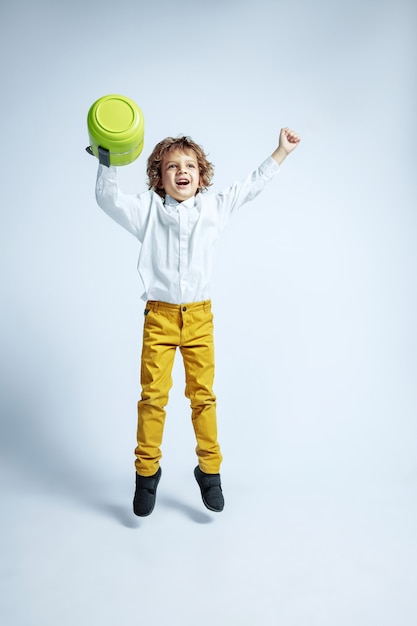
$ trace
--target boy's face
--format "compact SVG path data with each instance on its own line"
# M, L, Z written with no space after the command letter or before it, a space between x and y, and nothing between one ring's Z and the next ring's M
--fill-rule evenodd
M166 154L161 163L161 186L167 194L179 202L182 202L195 195L200 184L200 177L198 163L195 154L192 150L182 151L175 149Z

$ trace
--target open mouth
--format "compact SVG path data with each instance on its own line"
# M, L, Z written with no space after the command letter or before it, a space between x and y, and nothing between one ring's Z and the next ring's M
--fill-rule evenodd
M183 179L176 182L177 186L185 187L185 186L189 185L189 181L185 179Z

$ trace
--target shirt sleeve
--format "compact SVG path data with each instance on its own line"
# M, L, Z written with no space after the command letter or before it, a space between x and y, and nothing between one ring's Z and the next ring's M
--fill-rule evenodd
M235 182L232 186L216 195L216 205L220 220L220 231L224 228L229 220L230 216L241 206L245 203L255 198L276 175L279 171L280 167L272 157L268 157L262 164L243 181Z
M149 213L151 202L150 192L146 192L140 195L126 194L121 191L118 184L117 175L117 168L114 166L107 167L100 164L98 168L95 193L97 202L101 209L109 215L109 216L141 241L142 241L144 229Z

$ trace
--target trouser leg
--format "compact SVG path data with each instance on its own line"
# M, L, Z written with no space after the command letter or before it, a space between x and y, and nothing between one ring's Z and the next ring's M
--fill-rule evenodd
M222 457L217 437L216 397L213 391L214 373L215 366L214 359L213 318L210 305L206 304L190 314L190 322L185 320L186 325L183 329L183 336L180 348L183 357L186 379L185 396L189 398L192 411L192 421L197 443L196 451L200 469L204 472L210 474L219 473Z
M168 402L169 391L172 385L172 370L177 344L177 333L172 320L159 311L150 310L145 316L141 364L141 379L142 391L141 398L138 404L138 419L136 456L135 467L138 474L144 476L151 476L157 472L162 454L161 447L166 413L165 408Z

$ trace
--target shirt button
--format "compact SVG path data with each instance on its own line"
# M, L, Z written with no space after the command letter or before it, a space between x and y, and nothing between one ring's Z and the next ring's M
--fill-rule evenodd
M184 306L183 308L182 308L183 313L184 312L188 309Z

